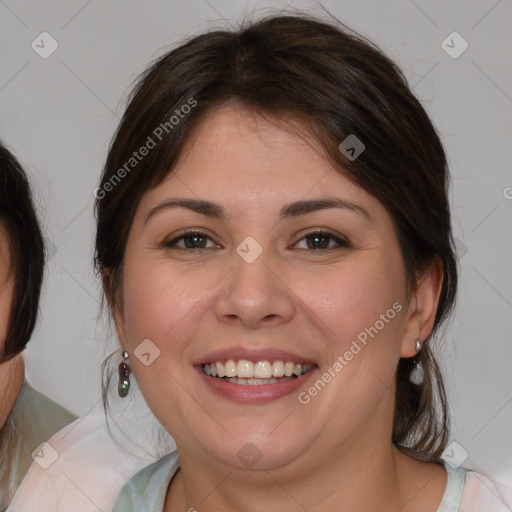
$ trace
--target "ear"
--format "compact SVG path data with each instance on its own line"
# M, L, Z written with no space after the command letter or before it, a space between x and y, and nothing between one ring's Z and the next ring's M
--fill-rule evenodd
M436 257L423 272L419 275L416 290L411 297L407 314L406 325L401 350L401 357L408 358L415 356L418 353L415 347L416 341L419 337L423 341L431 334L435 319L443 281L443 267L440 259Z
M120 291L114 285L113 270L110 268L103 268L102 284L104 293L114 321L117 336L123 349L126 349L126 339L124 327L124 317L123 302L120 296L121 295Z

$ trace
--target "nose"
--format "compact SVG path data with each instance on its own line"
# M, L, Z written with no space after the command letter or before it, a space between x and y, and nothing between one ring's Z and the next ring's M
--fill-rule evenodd
M224 323L239 324L250 329L255 329L262 326L272 327L289 322L293 316L296 307L293 292L279 271L276 263L269 260L268 251L264 251L254 262L248 263L236 254L234 256L234 268L229 272L224 281L224 285L216 300L214 308L217 318Z

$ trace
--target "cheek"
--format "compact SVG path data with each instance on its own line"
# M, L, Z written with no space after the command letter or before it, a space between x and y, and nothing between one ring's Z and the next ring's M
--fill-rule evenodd
M124 325L129 350L133 351L142 340L149 339L159 347L163 355L179 358L198 323L200 315L205 315L204 309L212 306L208 294L219 280L217 273L203 269L185 269L149 259L145 261L127 261L123 285ZM179 364L170 358L169 364Z
M184 381L182 374L184 365L182 359L195 322L193 315L205 290L177 270L163 264L134 259L126 260L123 281L123 322L124 341L130 354L130 365L147 403L160 421L169 429L173 424L168 415L168 410L182 411L188 395L183 392L183 385L177 384ZM138 354L150 353L150 364L146 365L143 358L139 359Z
M405 283L401 268L390 265L385 269L380 265L372 263L367 265L346 265L338 271L323 276L317 275L314 279L302 278L300 296L317 319L316 324L323 327L323 348L326 356L317 378L328 384L310 383L308 388L301 389L300 404L310 403L327 411L343 409L343 414L335 415L329 420L333 431L345 431L360 423L388 397L395 375L406 318L406 302Z
M399 332L403 327L403 316L399 313L405 310L405 288L401 274L390 269L381 271L373 265L347 265L337 271L301 278L301 286L298 292L305 303L325 327L325 331L334 342L342 348L349 341L355 339L362 333L361 339L369 329L374 333L374 326L379 332Z
M318 275L313 279L302 279L300 295L319 320L316 325L323 325L325 359L318 378L329 382L324 391L323 385L314 386L303 390L302 403L319 395L322 388L320 400L328 410L343 406L345 414L333 418L333 429L350 429L349 423L357 418L361 421L389 395L395 373L405 326L406 301L405 286L401 267L372 261L367 264L348 264L340 267L339 271L323 276Z

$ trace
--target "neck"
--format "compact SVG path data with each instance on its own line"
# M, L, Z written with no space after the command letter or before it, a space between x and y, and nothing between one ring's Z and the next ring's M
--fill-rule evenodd
M243 510L249 512L260 510L264 503L267 510L293 511L304 510L311 512L330 510L341 510L353 512L363 510L419 512L436 510L443 495L446 481L444 469L436 465L418 462L399 452L392 444L356 442L352 439L337 452L328 457L313 456L300 466L307 468L307 472L297 473L295 468L282 468L270 471L248 472L231 470L206 472L200 471L202 461L182 459L180 454L181 469L170 486L164 510L208 510L212 512L231 510ZM422 498L416 497L421 492Z
M24 376L24 362L21 355L18 355L10 360L0 364L0 430L4 427L18 397L23 384Z

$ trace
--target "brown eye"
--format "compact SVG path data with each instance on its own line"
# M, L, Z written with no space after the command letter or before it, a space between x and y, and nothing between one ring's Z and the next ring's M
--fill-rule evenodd
M331 240L331 238L327 236L320 234L312 234L314 235L309 235L305 238L309 241L308 247L312 249L324 249L328 248Z
M193 249L200 248L204 248L206 245L206 239L207 238L202 235L198 234L194 234L192 235L188 235L181 238L184 240L185 246L187 248Z
M171 240L165 241L163 245L168 248L176 248L184 250L206 249L207 247L208 240L211 240L207 235L201 232L187 232ZM214 244L215 248L220 246ZM178 244L183 240L183 244Z
M306 249L319 250L336 249L336 245L332 246L332 241L339 247L348 247L349 245L347 241L340 238L329 232L321 231L316 231L308 234L301 239L298 243L304 240L306 241Z

